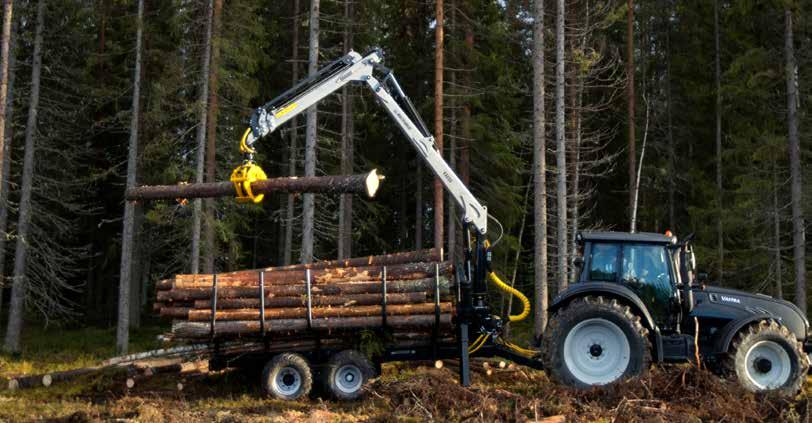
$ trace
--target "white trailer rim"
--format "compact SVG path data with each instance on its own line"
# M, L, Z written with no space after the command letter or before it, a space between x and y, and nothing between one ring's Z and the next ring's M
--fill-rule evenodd
M285 396L290 396L296 394L302 386L302 377L298 369L290 366L280 368L273 380L273 387L275 391Z
M750 382L756 386L759 390L767 390L779 388L785 385L788 381L790 377L792 368L792 363L789 355L784 347L774 341L764 340L756 343L748 350L745 359L746 376Z
M565 364L572 375L584 384L593 385L605 385L616 381L622 377L629 365L631 352L629 340L623 331L614 323L602 318L592 318L580 322L570 330L565 339L563 351Z
M335 374L335 386L342 392L346 394L352 394L361 389L363 382L363 374L361 370L358 366L351 364L347 364L338 368Z

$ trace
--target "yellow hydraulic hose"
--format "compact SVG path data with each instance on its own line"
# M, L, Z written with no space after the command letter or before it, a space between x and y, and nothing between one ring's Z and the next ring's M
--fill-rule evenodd
M518 290L510 286L501 280L494 272L490 272L488 276L491 282L493 282L500 290L513 295L521 301L523 306L522 312L518 315L510 315L508 319L512 322L515 322L523 320L530 314L531 306L529 299Z
M483 334L478 337L469 347L469 354L472 354L479 350L482 346L484 346L487 341L489 337L489 335Z

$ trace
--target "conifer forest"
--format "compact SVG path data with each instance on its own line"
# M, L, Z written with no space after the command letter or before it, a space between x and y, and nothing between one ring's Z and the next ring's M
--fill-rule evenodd
M807 421L812 332L809 328L812 171L812 0L3 0L0 46L0 404L0 421L316 421ZM664 246L666 304L654 307L643 271L629 283L627 263L656 242ZM340 58L375 57L382 63L358 62L363 75L342 86L305 110L297 106L326 88L316 84ZM594 376L588 361L612 356L612 348L629 349L615 381ZM364 376L363 400L347 403L350 379L330 382L345 362ZM305 396L275 390L279 360L294 370L310 366L289 389L306 389ZM580 336L566 324L579 307L594 307L593 331ZM570 339L589 348L582 378L577 359L567 357ZM387 360L392 345L410 349L415 359ZM601 319L601 315L632 316L628 327ZM251 366L229 365L242 356L266 357ZM610 264L597 264L605 246L616 248ZM466 285L473 282L474 308L466 308ZM701 314L705 296L722 310ZM788 394L763 400L762 387ZM737 353L753 343L740 369ZM645 351L635 374L637 341ZM470 365L471 386L459 378Z

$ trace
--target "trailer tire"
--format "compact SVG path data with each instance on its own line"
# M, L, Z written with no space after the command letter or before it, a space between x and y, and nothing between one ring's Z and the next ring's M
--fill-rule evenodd
M806 380L809 364L807 356L803 353L802 345L786 327L773 320L764 320L746 327L735 336L724 364L724 372L746 389L755 392L771 392L783 396L793 396L800 390Z
M354 350L345 350L332 355L329 359L322 373L323 383L325 391L335 399L343 401L351 401L359 399L362 395L363 391L363 386L375 375L375 370L373 365L368 358L358 351Z
M591 386L612 384L620 380L639 376L648 371L651 363L651 346L648 336L648 330L642 325L640 316L634 314L628 306L620 303L615 299L607 299L601 296L586 296L574 300L559 310L550 320L544 335L542 350L544 367L552 378L561 383L579 388L587 388Z
M266 394L275 398L283 400L297 400L309 394L312 387L312 371L307 361L303 356L293 353L282 353L273 357L266 365L263 370L262 377L262 386Z

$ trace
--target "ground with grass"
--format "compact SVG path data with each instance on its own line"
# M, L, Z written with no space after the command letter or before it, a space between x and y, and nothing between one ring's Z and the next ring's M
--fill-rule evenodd
M585 391L574 391L550 382L544 373L516 366L498 370L489 375L482 371L474 371L474 385L467 389L458 385L453 367L438 369L418 363L398 363L384 366L383 374L369 385L364 401L341 403L321 399L318 393L306 401L286 402L265 398L259 389L257 373L234 371L182 376L162 375L141 381L132 389L127 389L122 381L107 375L90 376L75 382L52 387L12 392L0 390L0 421L139 421L146 422L205 421L232 422L277 421L282 422L383 421L531 421L561 414L569 421L600 422L623 421L690 421L808 421L808 396L812 381L807 386L808 391L791 400L752 395L704 371L687 366L656 367L646 377L611 387ZM20 357L0 356L0 377L37 373L92 365L113 355L114 331L94 329L68 330L28 329L24 341L25 349ZM133 333L131 351L143 351L158 347L155 338L160 329L146 329ZM183 384L183 390L177 390L178 381Z

